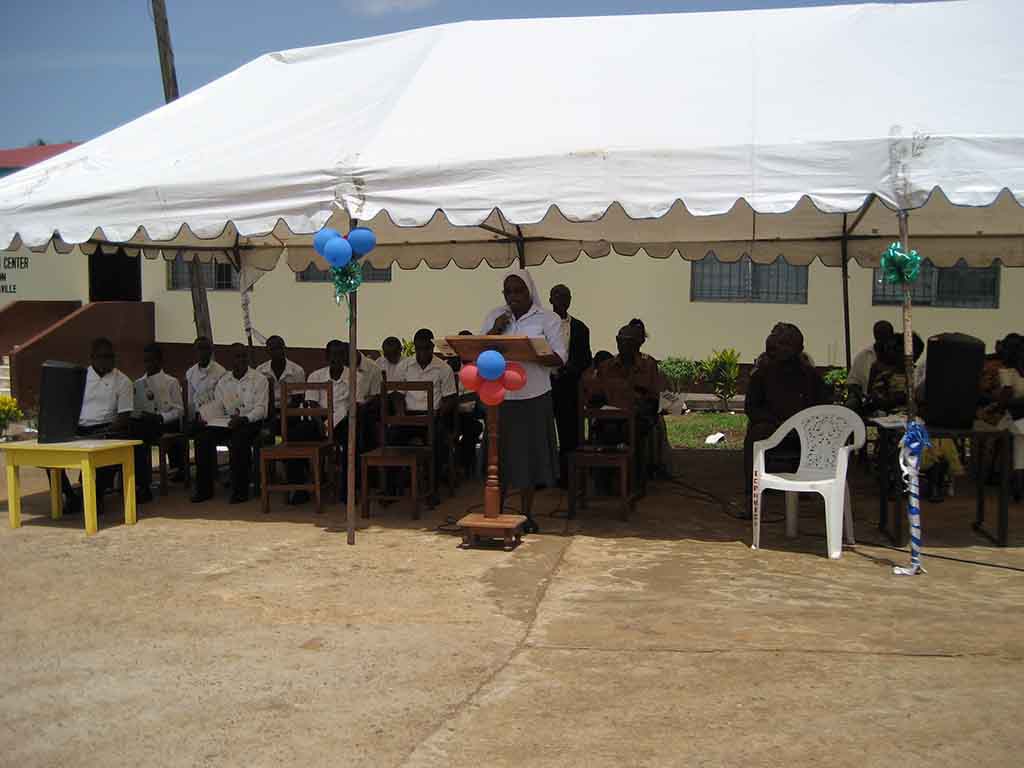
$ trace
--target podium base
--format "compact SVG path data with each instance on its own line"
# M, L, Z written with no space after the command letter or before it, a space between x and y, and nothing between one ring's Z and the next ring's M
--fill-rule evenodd
M472 513L459 520L458 524L463 530L463 548L467 548L479 543L481 539L501 539L505 550L510 552L521 540L523 526L527 520L526 516L520 515L501 514L495 517L488 517L480 513Z

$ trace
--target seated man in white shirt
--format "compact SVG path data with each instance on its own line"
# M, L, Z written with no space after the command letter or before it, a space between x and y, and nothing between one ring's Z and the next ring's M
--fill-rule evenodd
M186 417L190 421L199 410L213 400L216 385L220 378L226 373L226 369L213 359L213 345L209 338L201 336L194 341L194 348L197 362L187 370L185 377L188 389L188 398L187 402L188 410Z
M205 501L213 496L214 478L216 470L216 445L229 444L232 495L229 503L236 504L248 501L253 447L267 413L269 390L268 378L250 367L248 349L238 342L230 347L231 370L218 380L213 400L196 413L196 423L199 428L196 439L196 489L191 500L194 504Z
M457 390L454 373L449 365L434 355L434 337L432 331L426 328L418 330L414 337L415 356L404 359L396 374L399 381L412 382L428 382L432 384L435 420L434 437L435 480L440 479L447 456L446 446L451 418L457 399ZM395 398L394 404L399 414L427 412L427 392L407 392L404 397ZM425 438L422 430L416 427L399 427L392 431L390 438L395 443L407 443ZM435 506L438 502L435 493L429 502Z
M339 497L342 502L347 501L347 475L348 419L350 402L349 375L349 345L335 338L327 344L326 354L328 365L310 374L309 383L332 382L334 418L333 436L341 451L341 474ZM359 353L357 375L357 421L356 456L368 449L368 437L372 435L373 415L379 407L378 400L381 390L381 371L373 362ZM315 407L327 407L326 394L321 392L308 392L308 404ZM299 491L293 497L292 503L300 503L293 498L302 493L298 498L308 500L308 494Z
M280 405L278 401L281 393L281 384L285 383L294 384L306 382L306 374L304 369L296 363L287 358L287 349L283 338L278 335L272 335L266 341L266 349L270 359L258 366L256 370L267 377L274 389L275 404ZM293 398L293 405L300 405L302 401L301 395Z
M87 372L85 387L77 431L78 435L96 438L125 439L133 437L131 419L134 403L132 379L114 367L115 354L112 342L106 338L97 338L91 344L91 364ZM149 486L151 479L151 458L148 444L135 447L136 502L140 504L150 501L152 496ZM101 507L103 494L111 488L118 467L104 467L96 470L97 505ZM78 499L74 494L66 477L62 475L62 486L69 511L76 511L80 508Z
M398 381L398 371L403 362L402 353L402 345L398 337L390 336L383 341L382 346L382 356L376 361L387 381Z
M162 434L179 431L182 427L184 406L181 386L178 380L163 371L163 353L160 344L152 343L143 348L145 375L136 380L134 386L133 434L151 446L156 444ZM179 450L170 455L172 467L182 469L183 456Z

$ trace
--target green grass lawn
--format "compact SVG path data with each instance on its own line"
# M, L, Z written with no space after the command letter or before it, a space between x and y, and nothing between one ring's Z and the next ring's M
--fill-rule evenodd
M692 413L680 416L665 416L669 443L675 448L692 448L722 450L741 450L747 426L747 417L741 413ZM717 432L725 433L726 438L714 446L705 445L705 437Z

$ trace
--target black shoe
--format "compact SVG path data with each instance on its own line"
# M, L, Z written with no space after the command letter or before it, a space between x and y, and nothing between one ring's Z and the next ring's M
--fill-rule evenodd
M302 490L290 492L287 500L287 504L293 506L303 505L310 501L310 495L308 491Z
M528 516L526 521L524 524L524 532L528 534L535 534L540 533L540 528L536 521L532 516Z
M247 503L249 499L248 495L244 493L238 494L232 494L229 500L229 504L234 505Z
M194 504L202 503L211 499L213 495L211 492L200 492L196 491L190 498L190 502Z

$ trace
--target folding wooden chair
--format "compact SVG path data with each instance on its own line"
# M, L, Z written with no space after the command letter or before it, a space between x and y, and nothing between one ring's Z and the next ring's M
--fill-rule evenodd
M578 415L581 444L568 457L568 486L569 506L568 515L570 519L576 516L577 502L582 509L587 507L587 477L580 483L580 475L594 469L612 469L619 473L619 496L622 506L622 519L627 520L639 496L642 483L636 475L637 435L635 414L632 409L604 407L592 408L587 405L587 394L581 381ZM603 424L612 425L619 431L624 424L627 443L620 445L605 445L595 441L595 434Z
M386 382L382 383L379 448L361 454L361 513L364 518L370 517L370 504L372 500L400 500L404 495L388 495L386 483L383 491L372 491L368 482L370 469L408 469L410 476L410 495L414 503L413 519L419 519L421 499L429 498L435 491L435 457L434 453L435 409L433 384L426 382ZM398 415L391 412L391 393L426 392L427 408L425 414L409 415ZM389 427L416 427L425 429L425 444L421 446L394 445L390 443ZM419 482L420 469L425 465L427 481L424 488Z
M264 513L269 513L269 494L274 491L287 492L298 490L312 491L315 495L317 513L322 513L322 488L326 485L334 485L332 479L335 473L327 473L328 461L338 453L334 438L333 381L320 383L282 384L280 409L282 444L260 449L261 505ZM272 461L304 460L309 463L312 480L299 484L273 482L270 472ZM324 418L326 439L307 440L289 439L289 420L302 417ZM327 407L315 408L291 405L291 395L317 390L326 393Z

